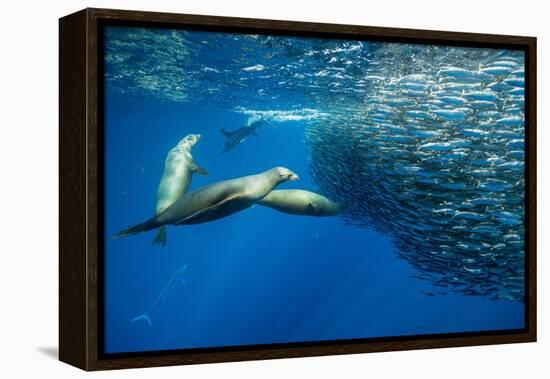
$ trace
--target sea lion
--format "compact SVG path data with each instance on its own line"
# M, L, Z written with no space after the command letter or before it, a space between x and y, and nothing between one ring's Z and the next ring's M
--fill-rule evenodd
M302 190L291 190L274 190L270 192L264 197L256 202L258 204L272 208L278 211L295 215L322 216L332 216L341 212L341 205L319 194L313 192Z
M283 167L276 167L262 173L218 182L200 187L182 196L164 211L158 215L142 223L123 230L114 235L113 238L120 238L169 225L199 224L223 218L252 206L258 200L265 196L278 185L286 181L294 181L299 179L298 175Z
M157 194L156 215L160 214L180 197L186 193L191 183L193 172L202 175L209 175L206 171L195 163L192 156L191 151L193 147L201 138L201 134L190 134L185 137L173 148L169 151L165 160L164 170L158 187ZM160 227L153 241L153 245L158 246L166 246L167 232L166 227Z

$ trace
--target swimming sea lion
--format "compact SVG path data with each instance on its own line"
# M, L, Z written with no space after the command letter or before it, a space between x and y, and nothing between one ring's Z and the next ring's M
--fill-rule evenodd
M203 186L184 195L160 214L143 223L125 229L117 233L113 238L120 238L168 225L179 225L204 223L225 217L250 207L258 200L265 196L278 185L286 181L294 181L299 179L298 175L283 167L276 167L262 173L218 182Z
M201 134L190 134L185 137L173 148L169 152L165 160L164 171L158 187L157 194L156 215L160 214L180 197L186 193L191 183L193 172L202 175L208 175L206 171L195 163L192 156L191 151L193 147L201 138ZM158 246L165 246L167 237L166 227L161 227L157 232L155 239L153 241L153 245Z
M294 190L274 190L270 192L264 197L256 202L258 204L272 208L281 212L297 215L320 216L332 216L340 213L341 209L340 205L321 195L313 192L302 190Z

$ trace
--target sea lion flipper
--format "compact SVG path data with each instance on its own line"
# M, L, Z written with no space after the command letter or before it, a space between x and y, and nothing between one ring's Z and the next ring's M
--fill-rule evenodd
M319 205L309 202L307 206L308 211L312 212L310 213L316 215L320 213L320 209Z
M166 246L167 238L167 228L166 226L162 226L162 227L158 229L155 237L152 243L153 246L160 246L164 247Z
M208 174L208 173L205 169L198 165L194 162L195 161L191 162L191 171L198 174L203 176L207 176Z
M214 205L196 212L178 221L175 225L179 225L185 223L185 221L195 218L196 218L207 213L207 212L215 210L220 205Z
M238 193L228 197L219 202L198 211L179 220L175 225L179 225L184 223L189 220L193 219L197 219L211 212L215 211L226 203L235 199L239 197Z

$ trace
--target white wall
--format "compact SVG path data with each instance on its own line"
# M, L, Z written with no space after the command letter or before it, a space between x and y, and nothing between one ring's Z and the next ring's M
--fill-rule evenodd
M538 172L539 258L539 343L467 348L252 362L110 372L97 375L121 378L151 377L161 375L168 377L272 378L304 376L332 377L339 374L348 377L466 378L471 377L496 377L500 378L541 377L541 372L549 373L548 355L542 352L549 347L548 300L548 265L549 223L544 211L549 211L549 177L545 166L550 163L549 133L545 125L548 112L543 104L548 105L548 59L549 20L542 1L440 1L345 0L301 2L297 0L256 1L232 0L137 0L33 2L18 0L3 3L1 29L0 136L1 209L0 270L0 372L3 378L29 377L33 375L62 378L80 376L83 372L58 362L52 357L57 347L57 82L58 49L57 40L57 18L87 6L308 21L524 35L538 36L538 109L539 168Z

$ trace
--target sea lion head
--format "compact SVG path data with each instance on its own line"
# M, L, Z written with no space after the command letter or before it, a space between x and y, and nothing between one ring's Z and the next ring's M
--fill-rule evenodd
M342 204L334 202L326 198L326 202L324 206L324 211L325 215L330 216L336 215L341 213L344 209L344 207Z
M201 139L201 135L199 134L190 134L185 137L178 143L178 147L182 149L190 149Z
M283 167L276 167L270 170L275 176L278 183L281 183L287 181L294 181L299 180L299 176L298 175L287 168Z

